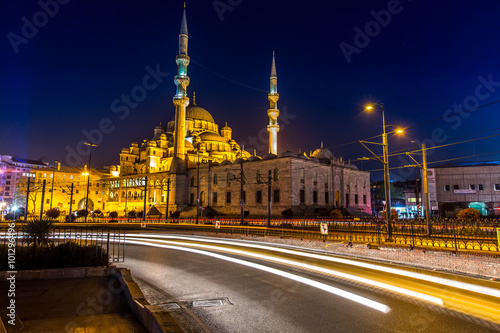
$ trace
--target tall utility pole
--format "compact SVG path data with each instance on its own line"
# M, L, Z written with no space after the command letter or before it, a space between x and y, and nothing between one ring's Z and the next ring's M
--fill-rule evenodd
M388 145L386 129L385 120L385 115L384 104L382 102L382 108L383 130L383 144L384 178L384 184L386 204L386 214L387 234L387 238L391 239L392 235L391 224L392 214L391 205L390 182L389 168L388 153Z
M272 172L270 169L268 172L268 212L267 221L268 227L271 227L271 223L270 219L271 215L271 188Z
M241 219L240 224L244 226L244 185L243 187L244 183L243 162L243 159L242 152L244 148L242 148L240 154L240 207Z
M167 187L166 204L166 222L168 222L169 212L169 200L170 184L170 178L168 178L167 181Z
M424 183L424 192L425 208L425 212L427 227L427 235L431 235L432 229L431 231L430 218L430 210L431 210L429 194L428 181L427 162L426 145L422 143L422 161L423 165Z
M72 217L72 209L73 197L74 183L71 183L70 201L69 216L70 221L68 222L73 222Z
M24 217L24 221L27 222L28 207L29 203L30 184L30 181L31 177L28 177L27 185L26 200L25 212Z
M147 189L148 191L148 178L149 177L145 176L144 190L144 194L143 215L143 221L147 220L146 219L146 202L148 194Z
M50 209L52 209L53 205L53 194L54 190L55 176L55 166L53 166L52 182L51 195L50 205ZM55 163L60 163L57 161L57 160L53 162Z
M200 166L199 153L199 149L197 152L197 171L196 190L197 193L196 198L197 203L196 205L197 209L196 210L196 224L200 223L199 222L199 211L200 205L199 190L200 172Z
M85 211L85 223L87 223L88 211L89 190L90 182L90 175L91 161L91 157L92 147L97 147L97 145L92 143L84 142L84 144L89 146L89 160L87 174L88 172L87 179L87 185Z
M417 165L414 165L415 179L415 195L416 201L415 205L417 213L417 217L420 217L419 210L420 200L419 196L418 181L417 169ZM417 148L415 141L411 141L414 145L415 148Z
M45 179L43 180L42 191L41 203L40 212L40 220L42 219L43 215L44 196L45 194L46 181Z

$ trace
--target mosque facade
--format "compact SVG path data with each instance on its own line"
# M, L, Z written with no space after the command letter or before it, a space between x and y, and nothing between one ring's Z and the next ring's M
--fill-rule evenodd
M232 130L226 123L221 129L208 111L196 104L195 95L188 97L189 76L188 35L186 12L184 8L179 37L179 52L176 57L177 75L173 78L177 89L173 99L175 110L173 118L165 126L160 123L154 130L152 138L140 142L134 142L127 148L123 148L120 154L120 164L111 167L111 177L106 181L109 192L106 206L108 211L116 211L121 215L131 210L143 210L164 213L180 212L181 217L198 215L211 211L217 214L237 215L242 211L249 211L251 216L278 215L286 209L291 209L295 216L323 215L335 207L352 207L371 214L370 174L342 161L322 146L309 155L290 152L278 152L279 118L276 63L274 53L271 67L268 117L269 147L268 154L260 157L246 151L234 140Z

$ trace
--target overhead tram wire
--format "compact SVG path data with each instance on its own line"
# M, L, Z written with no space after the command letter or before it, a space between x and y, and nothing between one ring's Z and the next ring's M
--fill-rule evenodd
M268 91L250 86L236 81L229 78L202 65L191 58L191 62L199 66L207 71L224 79L232 83L239 85L243 87L261 92L268 93Z
M477 107L453 113L449 115L436 118L410 126L404 128L404 130L410 129L413 128L431 123L440 120L444 120L444 119L452 116L461 114L467 112L473 112L485 107L500 103L500 99ZM381 134L367 138L342 144L327 146L325 148L331 149L359 143L359 141L364 141L373 139L382 136L382 134ZM392 132L387 132L387 134L395 133L395 131L390 131Z
M498 154L500 153L500 151L497 151L493 152L479 154L475 154L467 156L460 157L447 159L436 161L426 163L428 164L432 164L448 162L467 158L483 156L489 155ZM403 169L408 167L406 166L402 166L398 167L391 167L390 170ZM382 170L384 169L374 169L365 171L369 172L384 171Z

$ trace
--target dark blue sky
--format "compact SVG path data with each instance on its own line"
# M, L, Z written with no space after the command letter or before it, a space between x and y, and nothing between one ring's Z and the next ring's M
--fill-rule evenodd
M192 62L187 71L192 81L188 89L190 96L195 90L197 104L207 109L221 127L227 121L237 142L246 142L247 151L253 141L259 155L267 153L267 96L272 53L275 49L278 77L279 107L283 115L279 137L279 150L308 151L318 148L322 140L336 155L348 160L370 155L360 144L343 144L382 134L381 113L367 114L362 112L364 103L371 101L385 103L387 123L411 127L404 137L389 136L389 150L393 152L412 147L411 140L441 145L467 139L499 134L500 104L494 104L470 113L452 115L453 110L500 101L499 40L500 23L498 16L500 5L498 1L452 1L444 3L425 1L321 1L312 2L220 0L216 1L188 1L189 52ZM40 13L43 8L35 1L5 0L3 4L4 19L0 23L3 39L1 49L3 69L0 76L2 126L0 133L0 153L35 159L45 155L48 159L84 164L87 157L68 159L68 151L77 151L79 142L85 139L84 130L95 133L101 124L106 130L92 154L93 166L117 164L121 148L151 136L154 128L160 121L166 124L173 116L174 74L183 1L114 1L42 0L41 3L58 3L58 12L51 16ZM112 103L142 84L148 67L169 73L126 115L113 112ZM465 156L490 153L498 150L498 136L493 138L436 150L429 157L430 162ZM404 178L413 172L396 169L390 173L393 179ZM500 154L489 154L464 160L483 160L500 159ZM364 162L363 170L381 169L380 162ZM36 33L24 26L26 21L39 24ZM392 168L406 163L393 156L390 162ZM353 51L348 62L340 44ZM360 30L372 36L368 39L356 35ZM448 115L447 119L421 124ZM381 152L380 146L373 146L374 151ZM374 24L377 15L382 23Z

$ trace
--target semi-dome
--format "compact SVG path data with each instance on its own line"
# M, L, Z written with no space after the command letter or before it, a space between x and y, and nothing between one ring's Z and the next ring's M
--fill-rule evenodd
M227 140L223 137L215 133L211 132L206 132L199 134L199 136L202 141L214 141L227 143Z
M225 161L222 161L220 165L222 166L225 165L232 165L232 162L228 160L223 160Z
M251 155L248 159L249 162L257 161L262 160L262 158L258 156L254 155L252 157Z

